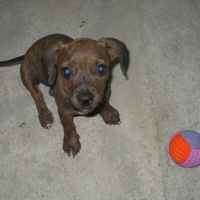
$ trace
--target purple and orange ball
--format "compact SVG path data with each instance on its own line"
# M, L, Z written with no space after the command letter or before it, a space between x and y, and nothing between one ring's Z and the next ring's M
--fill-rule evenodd
M200 165L200 135L198 132L191 130L184 130L186 131L181 131L177 132L171 137L169 145L169 154L173 161L179 165L179 166L191 168Z

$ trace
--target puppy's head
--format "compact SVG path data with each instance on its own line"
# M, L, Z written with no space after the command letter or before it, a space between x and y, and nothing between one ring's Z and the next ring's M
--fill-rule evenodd
M115 39L111 38L103 38L98 41L93 40L89 39L81 39L75 40L58 48L54 55L54 62L57 67L57 80L60 84L65 95L79 114L86 114L90 112L100 105L109 95L106 91L108 88L107 81L109 76L110 70L109 66L112 61L116 58L118 58L120 62L122 71L124 75L126 70L127 54L126 46L121 42Z

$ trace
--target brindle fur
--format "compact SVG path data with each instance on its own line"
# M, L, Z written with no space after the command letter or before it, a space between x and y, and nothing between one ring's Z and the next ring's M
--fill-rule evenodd
M45 128L50 128L54 120L52 113L48 108L44 100L43 95L38 85L42 83L50 87L50 95L54 97L57 105L60 118L64 131L63 150L70 156L71 153L75 157L81 148L81 146L74 122L73 121L73 117L77 115L86 115L93 111L94 109L99 108L100 114L105 122L112 125L119 124L120 120L118 111L109 104L110 85L108 80L110 71L109 66L112 61L117 58L119 59L122 71L125 76L127 61L127 55L128 57L126 46L121 42L113 38L103 38L98 41L86 38L74 40L67 36L60 34L54 34L45 37L37 41L30 47L25 55L11 60L0 62L0 67L21 64L21 78L23 83L34 99L38 110L38 114L41 125ZM86 106L81 104L78 99L78 94L86 94L87 92L93 96L92 102ZM72 76L69 80L62 76L62 69L67 66L69 66L72 72ZM100 63L106 66L106 73L102 76L97 75L97 67Z

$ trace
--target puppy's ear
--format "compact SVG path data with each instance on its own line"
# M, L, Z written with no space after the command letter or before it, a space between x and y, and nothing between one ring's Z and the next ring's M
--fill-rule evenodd
M58 57L59 54L61 49L61 45L55 44L57 45L55 45L51 48L50 48L46 51L44 56L43 61L47 74L48 79L48 83L50 86L54 85L57 75L56 64Z
M112 38L102 38L98 41L101 43L108 49L111 60L115 60L113 59L118 58L120 62L121 69L124 76L126 76L126 71L128 63L128 52L125 44L122 42L116 39Z

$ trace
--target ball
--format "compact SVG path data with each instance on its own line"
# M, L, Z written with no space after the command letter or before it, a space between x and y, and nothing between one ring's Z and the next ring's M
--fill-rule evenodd
M186 167L191 168L200 165L200 135L198 132L191 130L184 130L186 131L181 131L177 132L171 137L169 145L169 154L173 161L179 165L183 167Z

